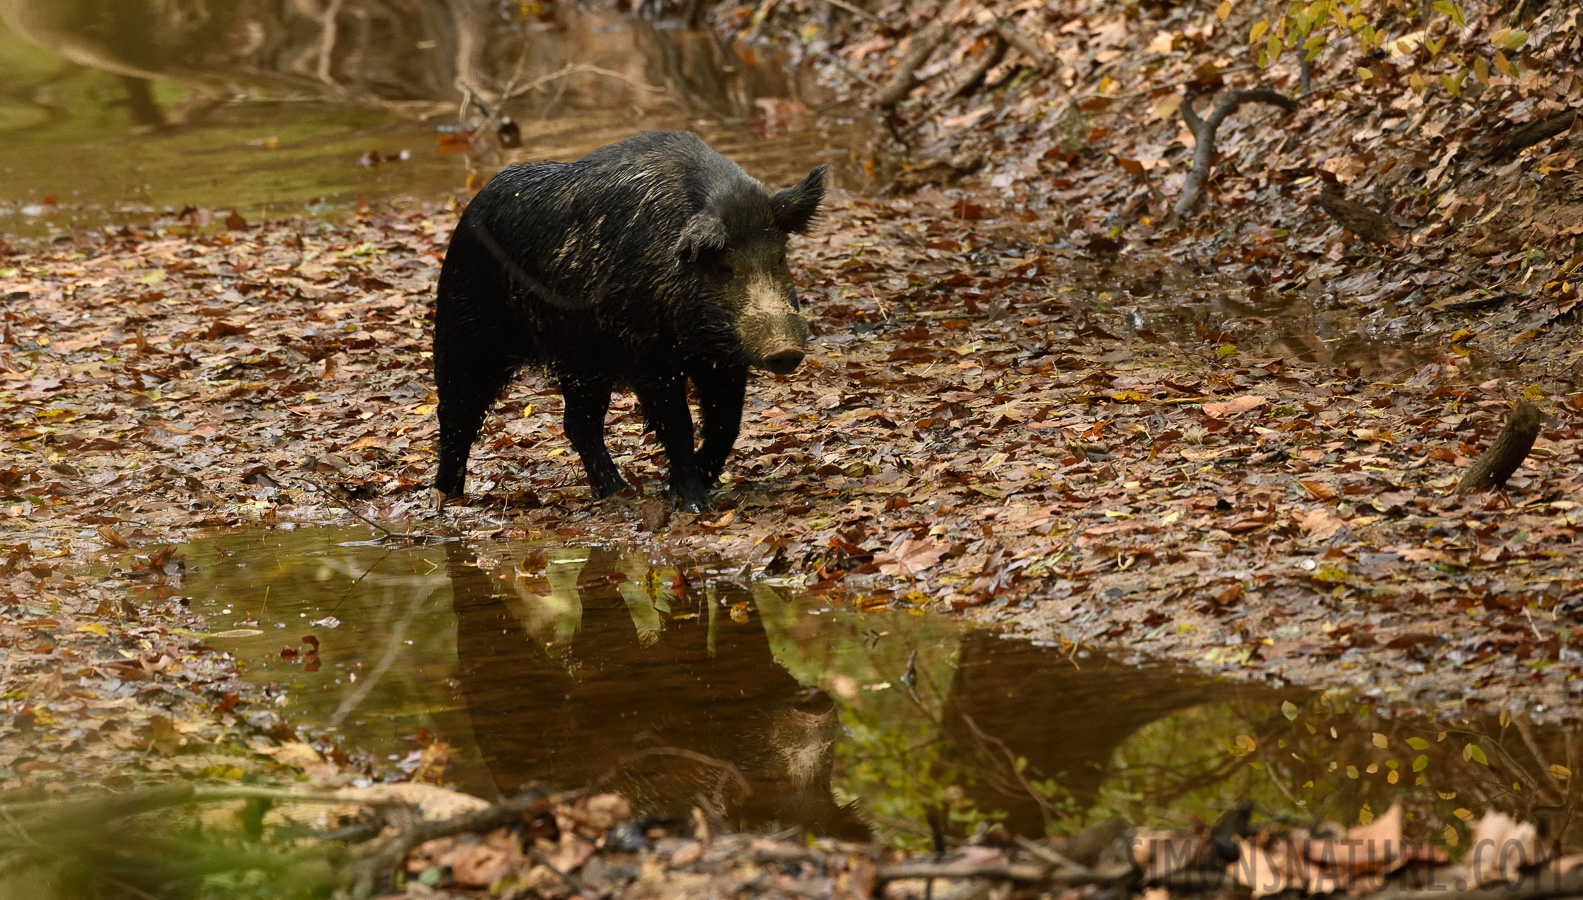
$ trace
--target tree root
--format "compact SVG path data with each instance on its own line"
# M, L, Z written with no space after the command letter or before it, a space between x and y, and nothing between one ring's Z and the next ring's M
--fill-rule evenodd
M1502 488L1526 457L1539 433L1542 417L1536 407L1525 400L1514 408L1507 422L1488 449L1481 455L1457 485L1455 492L1460 493L1483 489Z
M1182 192L1166 220L1178 219L1193 211L1199 201L1210 173L1215 153L1215 134L1225 118L1245 103L1264 103L1279 106L1288 112L1294 111L1298 105L1295 100L1272 89L1261 88L1226 92L1220 95L1207 119L1201 119L1193 107L1195 96L1191 94L1184 98L1180 108L1184 120L1197 141L1193 168L1185 180Z

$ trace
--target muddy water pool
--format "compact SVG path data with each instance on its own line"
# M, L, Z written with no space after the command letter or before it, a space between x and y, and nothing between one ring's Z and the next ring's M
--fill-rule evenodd
M397 197L459 197L503 165L530 160L567 159L645 129L692 129L766 181L789 184L820 160L834 164L837 180L862 179L852 148L866 145L865 131L838 111L813 113L835 98L770 54L726 49L709 33L664 27L646 20L519 4L457 4L433 1L345 0L313 15L310 5L266 5L197 0L176 6L147 0L0 0L0 233L45 236L192 211L179 224L216 224L234 209L246 219L338 210ZM501 137L501 117L511 118L516 131ZM462 110L463 95L487 98Z
M936 813L959 835L998 823L1019 834L1066 832L1114 815L1139 824L1211 820L1245 799L1267 810L1354 824L1402 802L1415 840L1465 841L1465 818L1495 808L1544 824L1571 845L1578 749L1571 728L1497 716L1447 719L1379 715L1357 696L1210 678L1068 648L1035 646L918 610L868 606L862 597L813 596L744 562L671 559L639 546L555 546L478 540L416 546L371 544L367 530L303 528L213 535L181 547L188 568L182 591L207 622L206 642L239 658L247 678L266 689L288 720L394 765L411 768L434 741L449 749L445 781L489 798L535 782L561 787L602 786L628 794L644 817L688 820L696 809L732 828L786 826L920 846Z

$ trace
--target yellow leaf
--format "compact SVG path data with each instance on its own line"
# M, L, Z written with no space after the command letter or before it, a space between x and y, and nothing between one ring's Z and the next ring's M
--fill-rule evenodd
M1388 739L1384 734L1376 732L1372 734L1372 742L1375 747L1384 749L1388 747Z
M1257 749L1256 741L1250 735L1244 734L1240 734L1235 737L1235 742L1237 747L1245 752L1251 753Z
M1509 61L1503 52L1497 51L1493 56L1492 61L1496 69L1502 74L1510 78L1516 78L1517 74Z
M95 634L105 636L108 632L105 626L95 623L84 624L86 625L76 626L75 631Z
M1375 77L1373 72L1368 67L1357 67L1357 74L1360 81L1367 82L1371 80Z
M1413 73L1409 79L1409 84L1414 92L1422 94L1427 90L1427 84L1423 78L1417 73Z
M1257 42L1269 29L1269 24L1262 20L1254 23L1250 31L1249 42L1252 43Z
M1550 774L1558 780L1564 781L1570 778L1570 770L1567 768L1558 764L1553 764L1549 766Z
M1509 28L1501 28L1492 34L1490 38L1491 43L1499 47L1503 47L1513 31Z
M1217 8L1216 13L1218 19L1223 21L1228 17L1232 7L1229 0L1223 0Z
M1475 60L1473 68L1474 74L1478 81L1482 84L1488 84L1489 76L1489 66L1485 59L1481 57Z
M1361 15L1357 15L1348 20L1347 24L1350 29L1355 31L1361 28L1367 24L1367 19Z
M1444 88L1455 97L1460 97L1461 91L1460 85L1452 78L1448 75L1443 74L1439 76L1439 81Z

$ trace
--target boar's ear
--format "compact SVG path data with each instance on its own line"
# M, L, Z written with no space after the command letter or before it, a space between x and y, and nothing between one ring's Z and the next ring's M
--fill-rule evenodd
M725 250L727 243L727 234L724 224L717 215L709 211L702 211L692 216L684 227L676 246L676 253L685 262L692 262L711 251Z
M825 193L826 186L827 166L821 165L812 170L808 176L797 184L775 193L770 200L774 219L778 227L785 232L806 235L813 222Z

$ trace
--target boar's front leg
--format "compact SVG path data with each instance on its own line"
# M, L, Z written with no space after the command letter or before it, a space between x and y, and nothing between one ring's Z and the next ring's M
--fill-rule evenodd
M739 433L748 370L741 367L712 365L692 374L692 380L697 391L702 422L703 442L698 452L698 465L706 484L711 487L716 484L723 470L725 462Z
M700 468L694 445L693 424L687 401L685 376L678 371L643 375L633 387L644 415L664 448L670 464L669 491L677 509L689 512L701 512L711 508L708 493L708 485Z
M608 450L604 434L605 420L611 398L612 382L599 376L562 370L558 374L564 401L564 430L570 442L579 455L595 496L602 498L631 487L621 475Z

